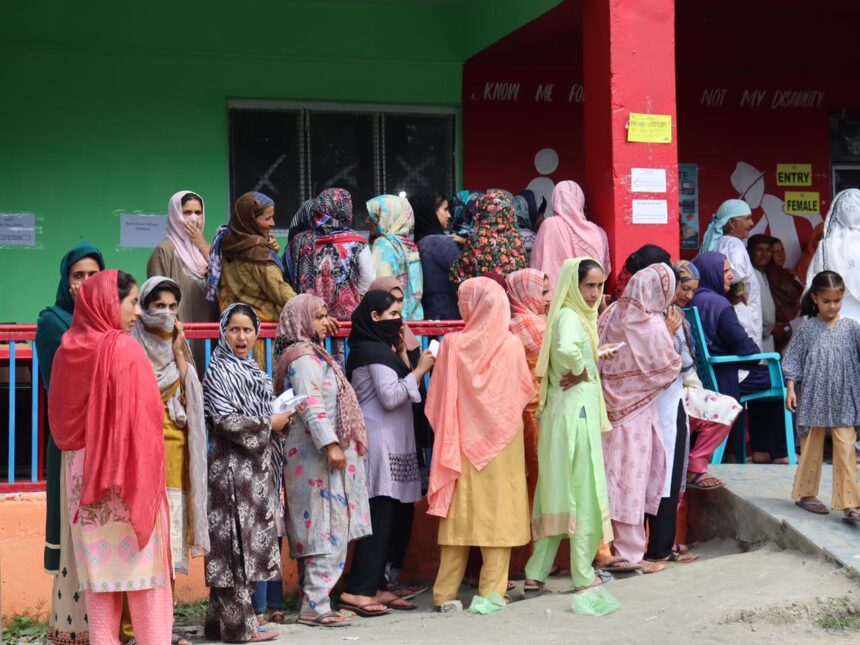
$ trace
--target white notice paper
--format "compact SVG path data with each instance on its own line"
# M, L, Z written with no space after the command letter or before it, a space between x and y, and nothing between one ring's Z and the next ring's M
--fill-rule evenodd
M120 218L120 246L126 248L155 248L165 236L166 230L166 217L162 215L146 215L121 213Z
M26 213L0 213L0 246L25 246L34 247L36 244L35 215Z
M308 399L307 395L295 395L292 388L290 388L277 397L273 405L273 409L275 413L293 413L299 405Z
M666 175L666 169L658 168L631 168L631 192L658 193L665 193L667 190Z
M667 200L644 200L634 199L632 202L632 220L634 224L664 224L668 223L668 205Z

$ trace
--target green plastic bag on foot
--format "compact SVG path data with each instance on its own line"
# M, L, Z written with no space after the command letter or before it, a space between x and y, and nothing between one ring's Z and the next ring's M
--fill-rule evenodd
M497 593L491 592L485 597L478 595L474 596L468 611L472 613L484 615L494 613L500 611L505 607L506 603L505 599Z
M602 584L584 591L573 594L572 607L572 612L579 615L592 616L602 616L610 614L620 608L620 603Z

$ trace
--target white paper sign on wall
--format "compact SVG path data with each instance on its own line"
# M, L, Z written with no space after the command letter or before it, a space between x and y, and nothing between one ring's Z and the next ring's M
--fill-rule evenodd
M155 248L165 236L166 230L166 216L150 214L138 214L120 213L120 246L124 248Z
M664 224L668 223L668 204L667 200L656 200L634 199L632 202L632 220L634 224Z
M36 238L35 215L28 213L0 213L0 246L13 246L32 247L36 246Z

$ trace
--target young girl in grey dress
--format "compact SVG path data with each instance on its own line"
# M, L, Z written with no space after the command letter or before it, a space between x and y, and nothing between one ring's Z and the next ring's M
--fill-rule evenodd
M860 387L856 376L860 369L860 323L840 316L844 287L843 277L832 271L823 271L815 276L808 292L804 297L801 314L806 318L789 346L783 365L788 391L786 401L787 408L796 414L801 437L801 454L795 478L792 495L798 506L813 513L828 514L829 510L817 497L820 481L825 433L829 430L833 441L833 488L831 506L833 510L843 510L843 521L854 522L860 521L860 489L856 481L855 426L860 425ZM800 393L796 392L796 385L800 385Z

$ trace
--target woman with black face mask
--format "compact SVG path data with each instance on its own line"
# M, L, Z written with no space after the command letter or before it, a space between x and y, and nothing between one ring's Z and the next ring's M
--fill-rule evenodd
M364 416L368 442L366 461L368 494L373 535L357 542L345 591L341 596L341 606L364 616L374 616L386 613L391 609L406 610L416 608L415 604L384 590L384 577L393 520L402 513L404 504L412 505L422 497L413 425L412 403L420 401L419 383L435 362L429 349L422 353L415 368L411 368L402 333L402 302L386 291L372 290L367 293L353 313L346 373L355 391Z

